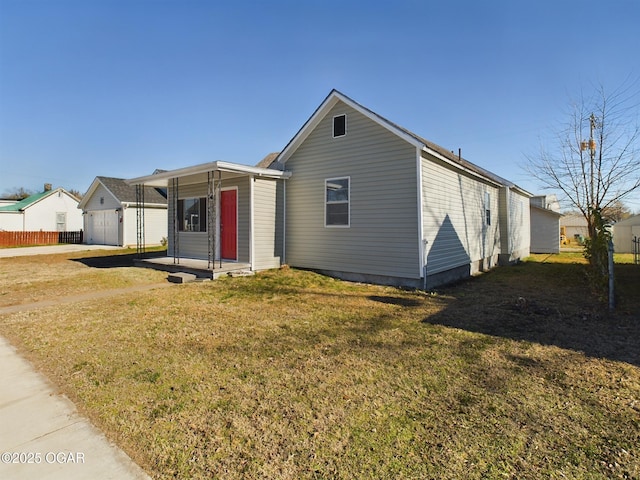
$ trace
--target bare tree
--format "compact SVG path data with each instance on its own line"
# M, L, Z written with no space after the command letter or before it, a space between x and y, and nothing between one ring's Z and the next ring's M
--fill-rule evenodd
M607 207L602 209L603 211L603 216L608 222L615 223L630 217L632 214L630 209L620 201L614 201Z
M72 189L68 190L68 192L79 200L82 200L83 196L83 193L76 189Z
M543 187L562 192L563 200L582 213L587 221L591 238L595 235L595 210L601 212L615 206L633 192L640 191L640 126L638 122L639 102L638 82L628 80L613 92L607 93L602 85L596 88L590 97L581 96L578 102L573 102L565 126L557 131L555 140L551 145L542 147L539 155L527 157L527 168L530 174L542 183Z
M6 199L21 200L28 197L34 193L31 189L25 189L24 187L14 188L6 190L5 191L2 196Z

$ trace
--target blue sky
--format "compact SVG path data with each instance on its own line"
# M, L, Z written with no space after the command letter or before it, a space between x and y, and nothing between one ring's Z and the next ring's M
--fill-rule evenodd
M44 182L84 192L96 175L130 178L148 174L157 168L170 169L216 160L255 164L270 152L282 150L333 87L392 121L450 150L462 149L463 157L538 194L540 188L522 169L525 153L533 154L565 117L569 101L598 84L613 90L630 77L640 78L640 0L548 0L422 1L314 1L226 2L198 0L0 0L0 194L17 186L40 191ZM633 200L631 207L640 212L640 202Z

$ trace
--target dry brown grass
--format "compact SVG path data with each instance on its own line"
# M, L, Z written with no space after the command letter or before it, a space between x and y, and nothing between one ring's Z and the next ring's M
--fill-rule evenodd
M640 478L640 326L637 290L626 296L619 314L605 315L583 290L579 265L551 263L552 257L493 272L436 293L424 293L342 282L307 272L288 270L266 272L254 277L186 285L139 294L0 317L0 332L19 345L87 414L155 478ZM640 271L625 272L628 285L639 285ZM148 281L154 280L152 271L136 272Z
M100 290L125 287L140 284L161 282L165 280L166 274L147 270L130 268L134 254L130 250L88 251L71 254L63 254L0 258L0 307L30 303L62 296L70 296ZM111 265L107 268L96 268L95 265L101 266L100 258L108 258Z

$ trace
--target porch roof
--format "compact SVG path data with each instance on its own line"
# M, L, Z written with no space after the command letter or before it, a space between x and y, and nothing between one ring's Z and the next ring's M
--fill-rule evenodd
M143 185L157 187L167 187L171 179L176 178L184 179L187 177L197 178L208 172L221 172L222 179L231 177L244 176L252 176L287 179L291 176L291 172L238 164L221 161L216 161L168 171L164 171L150 175L125 180L126 183L132 185Z

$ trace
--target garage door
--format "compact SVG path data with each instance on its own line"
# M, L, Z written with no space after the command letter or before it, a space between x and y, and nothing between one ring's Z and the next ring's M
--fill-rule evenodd
M119 223L119 218L118 213L113 210L106 210L102 211L96 211L89 213L87 231L88 243L92 244L115 245L119 245L119 237L118 233Z

